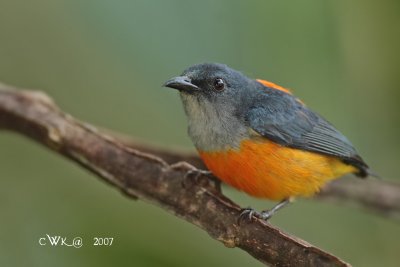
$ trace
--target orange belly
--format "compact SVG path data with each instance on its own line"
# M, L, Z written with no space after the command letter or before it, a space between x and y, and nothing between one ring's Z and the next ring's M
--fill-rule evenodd
M279 200L293 196L310 196L319 191L322 186L328 181L348 173L352 173L356 171L354 167L346 164L334 157L322 155L315 153L285 147L267 140L265 141L256 141L246 140L241 142L240 149L231 149L221 152L198 151L206 165L216 176L226 183L255 197L266 198L274 200Z

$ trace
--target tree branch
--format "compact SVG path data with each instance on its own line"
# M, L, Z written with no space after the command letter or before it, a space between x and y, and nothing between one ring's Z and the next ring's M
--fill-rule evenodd
M184 179L189 170L195 168L186 163L169 164L161 158L140 151L127 146L100 132L92 126L76 120L69 115L60 111L50 98L41 92L16 90L4 85L0 85L0 128L12 130L27 136L56 152L76 162L110 184L118 188L129 197L142 199L161 207L183 219L196 225L204 230L213 238L223 243L228 247L238 247L246 251L261 262L279 266L350 266L338 258L300 239L283 232L269 224L259 220L245 224L237 225L236 221L240 213L240 207L222 195L216 186L206 177L201 176L197 179ZM191 157L197 162L197 157ZM338 194L332 191L331 195Z

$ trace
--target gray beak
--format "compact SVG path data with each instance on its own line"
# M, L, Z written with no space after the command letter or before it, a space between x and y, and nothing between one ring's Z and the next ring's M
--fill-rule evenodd
M191 91L198 90L199 88L199 87L191 83L191 79L185 76L180 76L172 78L163 84L164 87L167 87L179 90L180 91L186 91L190 92Z

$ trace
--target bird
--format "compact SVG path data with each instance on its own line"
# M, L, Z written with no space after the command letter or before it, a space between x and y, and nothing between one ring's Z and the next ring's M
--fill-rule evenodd
M325 184L346 174L352 174L364 178L370 175L375 176L349 140L330 123L320 115L310 109L288 89L271 82L260 79L251 79L241 72L219 63L201 63L189 67L180 75L165 82L164 87L178 89L188 121L188 133L201 158L212 175L229 185L254 197L278 201L272 208L258 212L251 208L243 209L239 218L268 220L275 213L298 197L310 197L319 192Z

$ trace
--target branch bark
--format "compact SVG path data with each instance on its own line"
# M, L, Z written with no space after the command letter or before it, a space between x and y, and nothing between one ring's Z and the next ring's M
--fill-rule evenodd
M221 242L228 247L239 247L263 263L279 266L351 266L342 260L296 237L292 236L269 224L259 220L245 224L237 225L236 221L240 213L240 207L222 195L218 188L206 177L201 176L197 179L184 179L187 173L195 167L183 162L171 165L157 156L134 149L100 132L91 125L78 121L60 110L49 97L40 92L17 90L8 86L0 85L0 128L11 130L25 135L58 153L74 161L115 187L119 189L127 196L133 198L138 198L159 206L173 214L203 229L213 238ZM158 153L170 161L185 159L200 166L198 158L193 156L185 157L181 155ZM339 187L324 194L328 196L343 193Z

